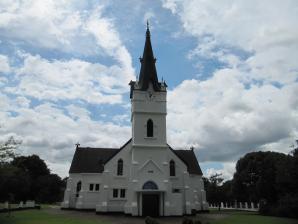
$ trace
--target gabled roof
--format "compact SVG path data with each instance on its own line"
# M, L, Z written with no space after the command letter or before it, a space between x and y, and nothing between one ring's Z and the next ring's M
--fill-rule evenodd
M130 139L129 141L124 144L121 148L99 148L81 147L77 147L73 158L69 172L70 173L102 173L104 170L104 165L120 151L132 140Z
M128 140L121 148L97 148L81 147L77 147L70 168L69 173L102 173L104 170L104 165L123 149L126 145L130 143L132 139ZM202 175L202 172L199 165L193 150L174 150L169 146L170 150L174 152L177 156L179 158L186 164L188 172L191 174Z
M187 169L190 174L203 175L203 174L200 167L195 154L193 150L173 150L174 153L187 165Z

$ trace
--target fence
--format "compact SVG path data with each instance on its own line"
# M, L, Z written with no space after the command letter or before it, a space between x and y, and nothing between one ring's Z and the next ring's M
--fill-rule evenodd
M26 201L25 204L22 200L19 204L11 204L8 202L0 203L0 213L3 212L11 211L15 211L29 209L40 209L40 205L36 205L35 202L36 201Z
M239 210L250 211L259 211L259 203L247 202L237 202L237 201L232 203L230 202L213 203L209 203L209 208L218 208L220 204L220 208L223 209Z

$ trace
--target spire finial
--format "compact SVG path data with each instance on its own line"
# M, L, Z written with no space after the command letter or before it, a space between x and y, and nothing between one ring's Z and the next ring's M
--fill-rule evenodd
M147 24L146 37L150 37L149 23L148 19L147 21L146 25Z

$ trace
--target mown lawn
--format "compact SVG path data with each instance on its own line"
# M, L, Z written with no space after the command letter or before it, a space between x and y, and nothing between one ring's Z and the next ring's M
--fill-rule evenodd
M107 222L102 221L100 216L91 219L84 217L80 217L80 215L71 215L62 213L60 214L54 214L46 210L29 210L12 212L11 217L7 217L7 214L3 213L0 213L0 224L110 224ZM198 218L192 217L193 220L199 219L203 224L209 223L210 224L298 224L298 220L292 219L273 217L265 216L261 216L256 213L249 212L229 211L212 211L204 216L197 215ZM176 218L170 222L171 223L181 223L181 218ZM133 223L145 224L142 218L137 221L135 219ZM164 219L158 219L159 223L163 224L163 222L169 223L169 221ZM125 217L119 216L119 224L123 223ZM118 222L114 218L113 222Z
M39 210L26 210L22 211L11 212L11 217L7 217L7 213L0 213L0 224L106 224L106 223L98 221L91 220L87 220L82 218L74 217L70 217L62 215L56 215L45 212L47 211Z
M258 213L251 212L231 211L233 212L227 211L223 211L219 212L210 212L216 214L220 213L228 215L226 217L221 219L215 220L208 222L211 224L298 224L298 220L285 218L276 217L268 216L263 216L256 214Z

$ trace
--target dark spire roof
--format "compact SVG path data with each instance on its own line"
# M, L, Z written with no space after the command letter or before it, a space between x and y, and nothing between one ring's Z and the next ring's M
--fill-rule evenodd
M156 60L154 56L151 43L149 25L147 20L147 22L146 39L142 58L140 58L141 66L139 77L139 85L141 88L141 90L147 90L149 86L149 82L152 82L154 90L156 91L160 91L160 83L158 82L158 78L156 69L155 64Z

